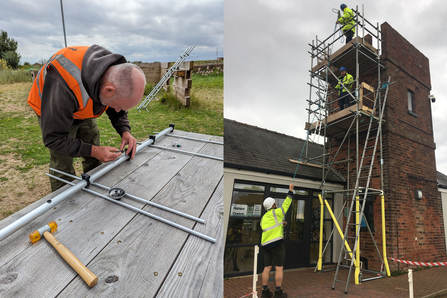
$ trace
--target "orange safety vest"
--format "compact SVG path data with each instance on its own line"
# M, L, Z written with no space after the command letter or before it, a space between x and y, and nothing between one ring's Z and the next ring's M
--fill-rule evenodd
M85 53L89 47L87 46L79 46L75 47L68 47L61 50L54 54L39 71L35 79L29 94L28 103L40 117L41 115L41 103L42 95L46 73L50 66L53 66L58 72L76 96L78 103L80 109L73 114L74 119L78 119L82 120L86 119L99 117L108 107L104 107L100 114L94 115L93 106L93 102L83 85L81 77L82 63Z

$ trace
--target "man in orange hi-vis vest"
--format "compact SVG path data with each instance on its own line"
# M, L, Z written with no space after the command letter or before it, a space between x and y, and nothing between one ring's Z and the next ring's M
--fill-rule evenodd
M28 97L28 103L36 113L42 132L43 142L50 152L50 168L54 168L67 173L75 174L73 163L73 157L83 157L83 168L84 174L103 162L111 161L120 156L120 152L127 145L126 154L131 154L131 158L135 156L136 140L130 133L131 129L127 115L127 110L136 106L143 97L146 80L143 71L137 66L127 62L124 56L112 53L101 46L87 46L67 47L57 52L43 65L35 79ZM114 128L121 137L121 144L119 149L114 147L106 146L100 146L99 132L95 118L100 116L103 112L106 112ZM52 192L66 184L55 179L50 179ZM51 171L54 176L64 176Z

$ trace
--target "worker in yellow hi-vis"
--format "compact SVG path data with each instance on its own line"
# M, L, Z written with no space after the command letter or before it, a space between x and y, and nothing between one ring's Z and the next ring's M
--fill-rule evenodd
M350 41L351 41L355 33L355 26L354 15L353 11L346 6L346 4L341 4L339 8L343 11L343 15L335 22L338 24L344 25L342 29L343 33L346 37L346 44Z
M338 92L339 102L339 109L340 111L347 107L351 106L351 97L348 92L352 92L352 86L354 82L353 76L347 73L347 69L345 67L341 67L340 70L341 76L337 79L339 79L339 81L335 88Z
M285 255L285 249L283 235L283 226L287 224L284 220L286 213L292 203L294 186L292 182L289 187L289 191L286 198L281 207L277 207L275 199L269 197L264 200L263 205L267 212L263 216L260 224L263 232L262 233L261 246L264 252L264 270L262 274L262 282L263 286L261 298L270 298L274 295L268 288L269 275L274 265L276 270L275 279L276 289L274 298L287 298L287 294L282 291L283 270Z

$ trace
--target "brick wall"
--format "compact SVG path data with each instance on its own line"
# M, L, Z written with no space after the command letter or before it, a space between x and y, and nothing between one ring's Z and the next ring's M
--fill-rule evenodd
M383 23L381 27L382 33L382 45L383 53L381 57L387 68L383 76L390 77L397 83L390 87L387 102L385 118L385 171L387 178L385 182L385 191L387 195L387 213L388 253L390 257L394 255L401 259L419 261L445 261L446 257L441 198L440 194L437 190L437 178L433 129L431 109L431 102L428 98L431 87L430 79L429 60L418 50L387 23ZM413 91L415 95L415 116L408 112L407 90ZM415 199L415 189L423 191L423 200ZM394 268L399 267L393 263Z
M429 60L418 50L387 23L383 23L381 27L382 35L382 62L387 69L381 73L382 85L391 75L391 81L396 83L389 88L384 116L385 123L383 129L384 188L386 205L387 256L407 260L429 262L446 260L446 256L441 197L437 189L437 177L435 159L435 152L431 108L431 102L428 98L431 87L429 65ZM361 255L368 258L368 267L377 268L381 265L368 232L361 232ZM382 235L380 197L374 198L374 237L381 251ZM375 88L378 84L377 75L377 68L372 68L361 73L360 81L364 81ZM377 151L370 187L380 188L380 155ZM354 188L355 176L355 138L351 137L350 156L354 159L350 166L350 188ZM415 115L408 113L407 89L415 93ZM348 157L348 144L344 144L340 151L338 161ZM408 266L393 262L389 262L391 270L406 269ZM337 170L346 176L348 172L348 163L337 165ZM332 156L342 140L332 140ZM415 189L423 191L422 201L415 199ZM359 144L364 144L365 134L360 134Z

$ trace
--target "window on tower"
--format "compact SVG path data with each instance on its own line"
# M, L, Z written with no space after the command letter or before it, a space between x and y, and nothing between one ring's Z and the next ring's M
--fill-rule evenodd
M415 102L414 97L415 99L414 92L412 91L407 89L407 93L408 107L408 113L416 117L417 117L417 115L415 111Z

